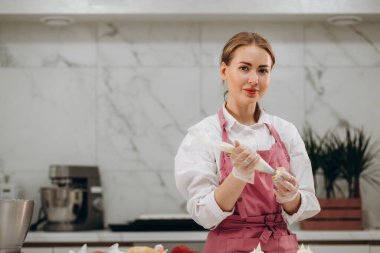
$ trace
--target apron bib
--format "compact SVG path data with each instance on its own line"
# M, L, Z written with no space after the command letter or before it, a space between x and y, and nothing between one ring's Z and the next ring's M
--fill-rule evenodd
M209 231L203 253L237 253L250 252L257 247L260 241L262 251L266 253L296 253L298 249L298 244L296 236L288 230L281 214L281 206L276 202L273 190L273 181L271 175L255 171L254 180L254 184L247 184L238 199L236 204L234 213L221 222L214 230ZM283 167L289 172L290 166L290 158L285 146L276 130L270 124L264 124L276 141L269 150L257 150L256 152L270 165L274 168ZM221 183L229 175L232 169L232 164L227 153L221 151L220 160ZM226 121L223 114L223 109L220 109L218 115L220 124L222 131L222 141L231 143L226 130Z

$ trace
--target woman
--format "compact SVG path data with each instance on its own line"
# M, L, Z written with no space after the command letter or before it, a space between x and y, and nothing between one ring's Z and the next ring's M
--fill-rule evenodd
M282 252L297 252L298 245L296 236L287 229L287 225L317 214L321 210L315 194L311 165L302 140L294 125L278 117L268 114L260 108L258 102L265 94L269 86L271 73L275 61L275 57L269 42L259 34L242 32L235 35L225 45L221 56L220 71L222 80L227 82L228 88L224 105L217 114L206 118L189 129L188 133L182 143L175 158L175 173L177 188L187 200L187 210L196 222L210 230L203 252L214 253L249 252L260 244L263 251L267 253ZM206 145L199 146L200 133L208 135L213 141L234 143L234 149L231 155ZM258 154L273 168L284 171L281 180L274 181L270 175L255 171L259 163Z

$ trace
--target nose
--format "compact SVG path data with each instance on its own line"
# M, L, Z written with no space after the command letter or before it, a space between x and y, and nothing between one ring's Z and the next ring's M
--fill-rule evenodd
M249 75L248 83L251 84L257 84L258 82L258 76L255 71L251 71Z

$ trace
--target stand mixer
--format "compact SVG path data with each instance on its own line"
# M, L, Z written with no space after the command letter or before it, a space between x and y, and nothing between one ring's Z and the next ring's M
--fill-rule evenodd
M43 228L46 231L71 231L80 230L103 229L103 219L102 192L98 167L92 166L51 165L49 169L49 177L52 183L59 187L41 188L42 209L47 216L47 222Z

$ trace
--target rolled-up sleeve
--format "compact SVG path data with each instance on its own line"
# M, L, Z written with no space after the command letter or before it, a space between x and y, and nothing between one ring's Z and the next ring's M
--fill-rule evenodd
M299 183L299 189L301 197L301 203L300 207L297 212L291 215L287 214L283 209L282 214L286 222L289 224L309 218L319 213L320 211L320 206L318 201L315 195L314 183L311 165L304 143L295 126L291 124L288 129L289 133L288 135L290 138L287 143L288 143L287 147L290 157L290 172L295 176Z
M194 144L196 136L190 129L180 146L175 159L175 179L177 188L179 191L187 201L187 210L191 217L200 225L207 229L213 229L222 221L233 212L224 212L218 205L215 200L214 195L215 188L219 185L219 178L217 170L218 170L214 153L201 145Z

